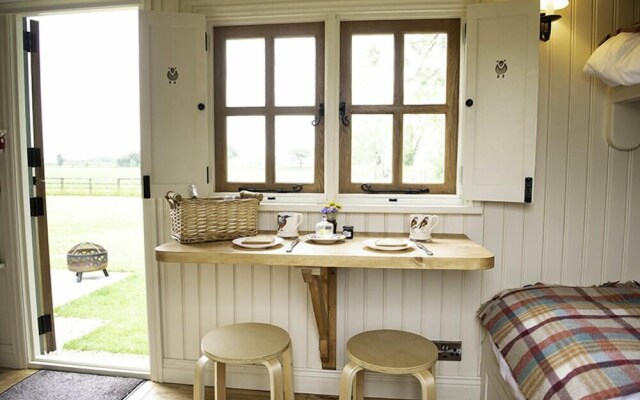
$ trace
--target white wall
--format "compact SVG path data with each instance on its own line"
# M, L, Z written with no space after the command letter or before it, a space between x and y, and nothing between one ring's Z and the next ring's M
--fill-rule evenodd
M433 339L463 340L463 362L443 362L438 366L439 389L443 398L464 398L478 394L480 328L473 317L479 305L501 289L539 282L573 285L590 285L609 281L640 280L640 152L621 152L608 147L604 138L606 86L581 72L583 65L601 38L617 26L627 25L640 18L640 2L632 0L583 0L571 2L570 8L561 11L563 18L554 24L551 42L540 43L540 92L534 205L485 203L482 215L445 215L438 230L450 233L463 232L495 253L495 268L489 271L477 272L351 270L339 272L338 295L338 368L343 365L345 339L363 330L383 327L402 329L423 334ZM199 356L199 337L213 326L249 320L275 323L289 330L294 341L294 360L299 391L324 391L336 376L326 372L310 374L320 368L317 346L317 334L306 290L298 271L286 268L242 265L162 265L161 270L165 371L165 379L187 380L191 377L180 370ZM407 215L348 213L347 209L338 225L348 223L355 226L356 232L371 231L407 232ZM167 241L168 207L158 200L158 229ZM274 213L260 213L260 228L274 229ZM320 215L306 213L308 230ZM407 389L403 386L396 386L394 396Z

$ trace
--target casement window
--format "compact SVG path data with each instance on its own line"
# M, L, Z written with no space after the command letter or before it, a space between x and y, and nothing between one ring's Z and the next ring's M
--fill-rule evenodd
M323 192L324 132L324 120L319 114L324 99L324 25L320 23L303 24L215 27L214 32L215 65L214 70L216 192L237 191L244 188L257 191Z
M357 21L341 23L340 106L340 164L339 188L341 193L415 193L452 194L456 192L456 176L460 35L460 22L456 19L401 21Z

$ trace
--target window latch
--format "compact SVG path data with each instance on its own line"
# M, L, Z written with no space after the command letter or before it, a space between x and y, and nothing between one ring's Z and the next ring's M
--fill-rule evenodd
M245 186L238 187L238 191L244 191L242 190L258 193L297 193L302 191L304 185L296 184L291 186L291 188L260 188Z
M361 188L364 192L372 194L387 194L391 193L400 194L422 194L429 193L429 188L412 188L397 190L374 189L371 184L365 183L361 185Z
M314 127L319 125L321 121L324 116L324 111L325 113L324 107L324 103L320 103L318 109L318 114L311 123Z
M344 126L350 126L350 120L348 116L346 114L346 103L344 102L340 102L339 105L339 114L341 122Z

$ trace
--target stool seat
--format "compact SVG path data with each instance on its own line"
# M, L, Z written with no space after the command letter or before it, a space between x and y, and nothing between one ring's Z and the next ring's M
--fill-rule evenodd
M247 364L258 363L273 358L282 353L289 347L290 337L286 331L276 326L259 323L240 323L219 328L206 334L201 341L201 347L203 354L213 360L231 364Z
M204 381L205 368L209 363L213 363L214 370L215 400L226 400L226 364L263 364L269 372L271 400L294 400L292 355L291 340L286 331L276 326L262 323L239 323L218 328L206 334L201 341L201 348L203 355L196 364L194 383L194 400L205 400Z
M364 400L364 371L368 370L388 374L410 374L416 377L421 385L421 400L436 400L436 390L433 370L438 358L437 348L429 339L413 333L396 330L375 330L361 333L350 338L346 345L346 353L349 360L341 373L340 400Z
M394 330L375 330L361 333L349 339L346 347L347 355L350 360L368 370L390 374L413 374L431 368L437 360L438 356L437 347L429 340L419 335L407 332Z

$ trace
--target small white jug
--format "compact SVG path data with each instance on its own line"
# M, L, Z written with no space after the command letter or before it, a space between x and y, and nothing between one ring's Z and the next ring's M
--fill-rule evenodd
M415 214L410 216L410 228L409 237L413 240L430 242L432 239L431 235L432 231L439 222L439 217L435 215Z
M277 236L284 238L293 238L298 237L298 229L303 219L303 215L299 213L291 212L282 212L277 214L277 221L278 227L277 232Z

